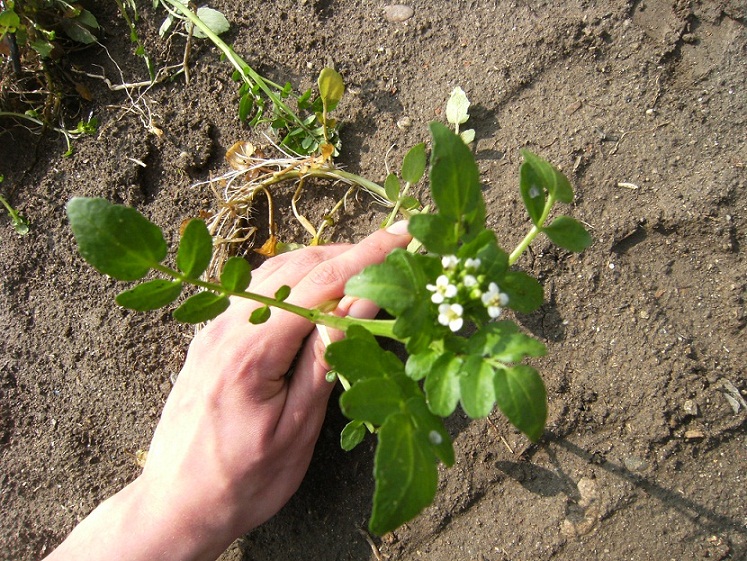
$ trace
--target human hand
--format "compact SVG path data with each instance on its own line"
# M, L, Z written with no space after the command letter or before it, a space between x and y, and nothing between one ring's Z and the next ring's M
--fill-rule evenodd
M151 445L141 482L151 490L151 498L190 514L205 517L214 535L225 535L228 543L273 516L297 489L307 469L320 430L332 384L326 382L325 343L307 320L277 309L266 323L255 327L246 320L259 305L244 299L234 299L230 308L199 333L192 342L184 366L168 400ZM357 245L335 245L310 248L270 259L254 273L250 291L272 296L281 285L291 285L291 295L286 301L309 308L342 297L345 281L368 265L380 262L396 247L404 247L410 239L401 224L390 232L378 231ZM340 301L335 314L371 318L379 311L372 303L345 297ZM338 340L343 334L332 331L331 337Z

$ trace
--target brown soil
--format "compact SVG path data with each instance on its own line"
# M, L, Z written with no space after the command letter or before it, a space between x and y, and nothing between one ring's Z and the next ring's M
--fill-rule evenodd
M333 404L310 472L299 492L275 519L231 547L224 560L411 560L745 559L747 555L747 412L741 400L747 391L745 330L747 198L747 8L741 0L414 1L414 17L395 24L383 18L384 2L312 0L275 2L211 0L234 25L227 39L260 73L305 89L324 65L334 63L349 87L337 115L344 123L342 165L380 182L410 146L427 139L427 122L442 119L445 100L457 84L468 93L491 224L510 248L528 227L516 189L520 147L528 146L565 169L578 194L570 213L589 225L596 243L579 257L540 241L519 264L542 280L548 304L518 322L549 345L548 357L536 362L548 386L550 417L544 441L533 447L496 412L489 420L450 419L457 453L456 466L443 470L436 504L403 528L370 544L361 532L370 510L372 455L370 443L347 455L336 444L343 420ZM95 97L81 109L101 120L99 134L77 141L75 155L65 159L63 139L49 134L41 139L3 121L0 167L3 194L32 221L30 235L19 238L0 215L0 350L0 559L33 560L50 551L94 506L138 475L134 453L147 445L192 333L164 312L136 314L115 307L113 297L123 287L93 271L78 255L63 210L74 195L99 196L136 206L175 238L180 222L215 204L209 189L191 185L228 169L222 156L235 140L263 138L236 122L236 87L212 45L200 43L193 48L190 84L180 79L147 91L138 107L149 110L164 136L151 135L124 92L111 92L100 79L82 78ZM122 74L98 47L76 55L72 64L93 74L102 71L115 83L146 79L144 63L133 55L128 32L113 3L90 3L107 32L104 42ZM385 213L361 194L331 232L335 240L357 240L379 224ZM179 39L168 48L156 35L163 15L143 1L140 33L158 64L181 60ZM305 198L304 211L319 218L334 201L335 192L321 184L319 196ZM301 229L285 226L284 237L304 241ZM401 130L395 123L406 116L413 126Z

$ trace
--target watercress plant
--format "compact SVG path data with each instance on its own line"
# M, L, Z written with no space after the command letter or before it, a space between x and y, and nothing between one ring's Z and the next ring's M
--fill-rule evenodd
M290 289L284 286L272 298L246 291L251 279L250 265L241 257L228 259L217 283L200 279L213 253L213 241L203 221L190 220L183 232L176 255L176 269L162 264L169 250L160 229L134 210L99 199L75 198L66 208L82 256L101 272L120 280L138 281L154 270L165 277L144 282L117 295L118 304L136 310L158 309L177 301L185 285L196 285L203 290L185 299L173 312L175 319L195 324L216 317L230 305L229 296L248 298L264 304L248 320L257 324L267 320L273 307L291 311L316 323L346 331L346 339L329 345L325 356L345 389L340 398L341 411L351 419L340 438L344 448L351 449L370 431L377 434L374 475L376 481L370 530L382 535L411 519L432 502L437 489L437 462L452 465L455 459L451 439L441 419L452 414L458 405L472 418L487 417L496 404L510 422L535 442L541 437L547 413L545 387L537 371L522 360L545 354L545 345L522 332L514 322L503 318L505 309L528 314L543 303L543 289L536 279L511 267L536 236L543 232L563 248L580 252L592 240L580 222L563 215L546 224L555 202L570 203L574 194L568 181L559 171L529 151L525 151L520 173L520 190L533 227L510 255L499 246L495 233L485 227L486 210L474 157L462 139L437 122L431 128L430 188L435 210L411 216L408 229L428 253L395 250L379 265L370 266L347 282L345 293L372 300L393 318L366 320L335 316L320 309L306 309L286 302ZM425 171L425 149L416 149L402 171L407 184L417 183ZM381 347L376 337L387 337L405 345L407 360ZM396 199L404 195L397 187Z

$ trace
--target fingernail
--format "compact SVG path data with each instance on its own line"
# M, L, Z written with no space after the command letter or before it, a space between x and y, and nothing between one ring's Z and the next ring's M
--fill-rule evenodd
M356 298L347 307L347 316L358 319L371 319L375 317L380 309L370 300ZM345 310L345 302L341 302L341 308Z
M403 235L408 234L408 220L403 220L396 222L385 229L387 232L396 235Z

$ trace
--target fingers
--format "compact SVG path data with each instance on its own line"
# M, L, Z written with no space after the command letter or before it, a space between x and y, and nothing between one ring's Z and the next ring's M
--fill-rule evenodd
M276 434L281 438L301 434L302 438L310 438L315 442L326 411L326 403L335 384L326 381L326 375L330 369L325 359L327 344L343 339L344 335L341 331L328 329L324 326L317 326L316 330L309 335L298 359L294 373L289 382L288 395ZM349 316L361 319L373 319L380 310L372 301L344 296L334 313L340 316Z
M327 245L310 247L297 251L292 251L278 255L267 260L259 267L252 272L252 288L259 287L268 277L281 270L285 271L288 267L292 267L304 270L304 274L319 263L325 260L336 256L351 248L351 244L336 244L332 245ZM306 267L303 265L310 265Z
M297 283L316 266L327 260L340 255L352 247L348 244L309 247L299 251L286 253L269 259L252 273L252 281L248 290L271 297L283 284L293 286ZM198 335L198 341L209 346L217 344L232 331L237 328L243 330L248 335L251 330L251 325L248 320L252 312L262 306L256 302L244 298L232 297L230 308L206 326Z
M366 266L382 262L393 249L406 247L411 238L408 234L391 233L384 230L379 230L348 250L333 258L322 262L308 272L292 289L287 302L307 308L312 308L324 302L340 298L343 294L345 284L349 278L363 270ZM265 349L265 358L270 365L284 363L289 366L300 346L300 342L310 333L312 326L308 321L289 312L274 309L270 319L264 326L268 335L268 345ZM285 269L270 276L262 283L262 287L290 284L280 280L286 276ZM278 378L283 376L276 372L269 374Z
M231 307L201 331L191 345L187 360L196 361L200 357L213 356L212 362L229 365L246 392L258 401L269 400L284 393L286 381L285 376L313 326L308 320L289 312L273 309L269 320L261 326L251 325L248 321L250 313L261 305L242 299L233 299ZM312 308L326 301L342 297L346 280L369 265L383 261L387 254L397 247L405 247L411 238L395 225L395 233L379 230L355 246L327 246L304 249L277 260L274 265L268 265L260 275L258 281L255 277L250 290L270 296L282 285L292 286L288 302L307 308ZM309 376L314 380L314 371Z

